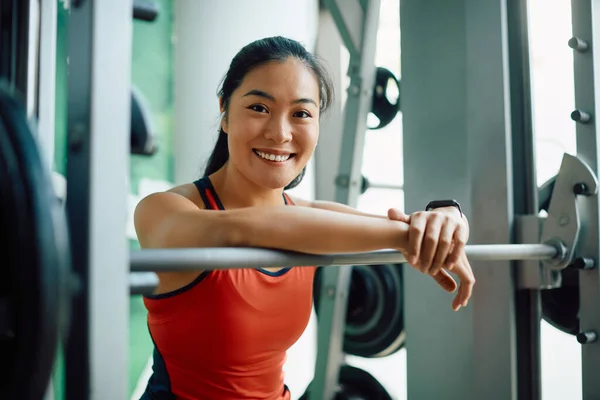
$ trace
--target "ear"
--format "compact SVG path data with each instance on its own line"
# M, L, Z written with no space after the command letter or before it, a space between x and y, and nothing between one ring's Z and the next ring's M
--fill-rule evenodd
M226 135L227 133L227 124L226 117L224 114L221 118L221 124L220 122L221 128L221 129Z
M221 115L221 123L220 123L222 131L226 133L227 133L227 124L224 106L224 101L222 97L219 97L219 107Z

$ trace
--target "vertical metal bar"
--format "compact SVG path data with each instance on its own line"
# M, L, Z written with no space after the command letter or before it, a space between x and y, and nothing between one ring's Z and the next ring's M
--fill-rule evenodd
M26 111L28 118L34 118L37 114L37 104L38 90L37 86L38 74L38 62L40 20L40 5L38 0L30 0L28 9L27 38L27 59L26 76L27 86L26 99Z
M58 2L53 0L42 0L40 12L40 38L38 80L39 78L38 93L38 139L40 143L40 149L44 152L44 157L48 170L52 170L54 157L55 105L56 42L57 38L57 8ZM54 400L54 386L51 379L43 400Z
M38 138L49 170L52 170L54 155L55 110L56 64L57 18L57 6L58 2L54 0L42 0L40 14L40 34L39 67L38 104L37 108L38 116Z
M127 244L125 236L130 107L131 40L132 36L132 0L80 0L72 2L69 26L68 141L67 172L67 209L73 253L72 263L82 289L74 296L68 345L66 351L66 400L109 399L126 399L128 390L127 335L129 291L128 282Z
M572 0L572 13L573 39L569 42L574 49L574 67L575 109L591 117L589 121L581 119L576 123L577 145L577 155L590 166L595 173L599 172L598 160L600 147L598 141L599 130L597 123L600 113L600 104L596 100L596 95L600 90L600 0ZM600 302L600 287L599 270L596 269L581 271L579 280L580 298L580 331L585 332L595 332L600 335L600 314L597 309ZM597 266L600 259L599 238L599 202L600 196L583 197L579 200L583 208L582 221L584 234L582 235L579 252L581 256L595 259ZM600 341L596 340L582 346L582 393L584 399L600 398L600 381L596 370L600 364Z
M531 86L529 56L528 1L507 0L509 58L513 165L513 199L515 215L538 215L538 202L535 153L535 143L532 119ZM515 292L517 348L517 390L519 399L541 400L541 299L539 289L522 289Z
M430 199L457 198L471 223L476 223L471 214L471 209L467 125L467 83L469 67L467 57L465 0L429 0L425 8L421 0L400 0L403 148L405 212L421 211ZM404 317L407 339L407 399L481 400L474 394L473 311L478 299L473 299L468 307L455 314L450 308L452 297L439 288L433 281L408 265L404 270ZM432 320L440 328L432 330ZM491 160L496 152L489 154ZM487 134L487 129L480 134Z
M502 0L439 0L427 2L427 8L419 0L402 0L400 14L402 60L403 136L405 175L405 201L407 212L422 210L427 201L437 198L457 198L463 206L471 224L471 244L511 243L513 218L512 155L506 2ZM405 268L405 324L407 331L407 398L412 399L516 399L516 342L513 280L510 261L471 262L478 282L469 305L456 313L449 308L452 298L427 277L410 267ZM444 328L431 330L431 321Z
M467 63L469 67L467 83L467 108L470 112L467 119L469 171L472 188L471 197L471 244L495 243L500 244L513 242L514 209L512 136L511 131L511 106L506 2L502 0L466 0L466 13ZM474 335L473 339L474 375L474 399L496 398L509 400L517 398L515 285L510 261L488 263L476 262L471 263L478 279L473 304ZM494 155L490 157L490 149L493 149Z
M360 46L355 48L355 53L351 50L358 34L351 35L349 28L357 29L355 25L348 25L342 18L343 13L333 12L332 14L344 41L351 54L348 73L350 80L347 99L344 111L344 128L342 139L335 200L355 207L360 193L362 178L361 172L367 117L370 110L375 71L374 63L380 8L380 0L369 0L364 9L360 33ZM333 398L338 381L339 367L343 357L343 336L346 316L347 298L351 274L351 267L341 268L336 267L324 269L322 276L322 290L320 303L317 345L318 350L314 378L310 395L311 399L328 400ZM330 10L337 10L338 6L335 1L326 2ZM362 7L357 4L353 4L355 12Z

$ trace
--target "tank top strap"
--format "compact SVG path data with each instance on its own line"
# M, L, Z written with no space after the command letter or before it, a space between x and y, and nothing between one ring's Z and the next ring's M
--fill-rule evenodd
M198 190L201 197L205 205L206 209L219 210L225 210L209 178L207 176L194 181L194 184Z
M284 199L286 205L295 205L294 203L288 195L284 191L283 195Z

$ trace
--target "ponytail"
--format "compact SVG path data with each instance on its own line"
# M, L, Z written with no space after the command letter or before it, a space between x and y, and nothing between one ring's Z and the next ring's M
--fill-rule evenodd
M220 169L225 165L229 158L228 141L227 135L221 127L219 133L218 138L215 146L208 160L207 165L205 169L204 176L208 176L213 174Z

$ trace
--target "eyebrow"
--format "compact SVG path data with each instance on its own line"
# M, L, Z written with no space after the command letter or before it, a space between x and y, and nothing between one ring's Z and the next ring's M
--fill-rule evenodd
M254 96L256 96L265 98L272 101L276 101L275 97L272 95L261 90L255 89L253 89L248 92L241 97ZM300 104L309 103L314 105L318 107L317 103L312 99L310 98L300 98L293 101L294 104Z

